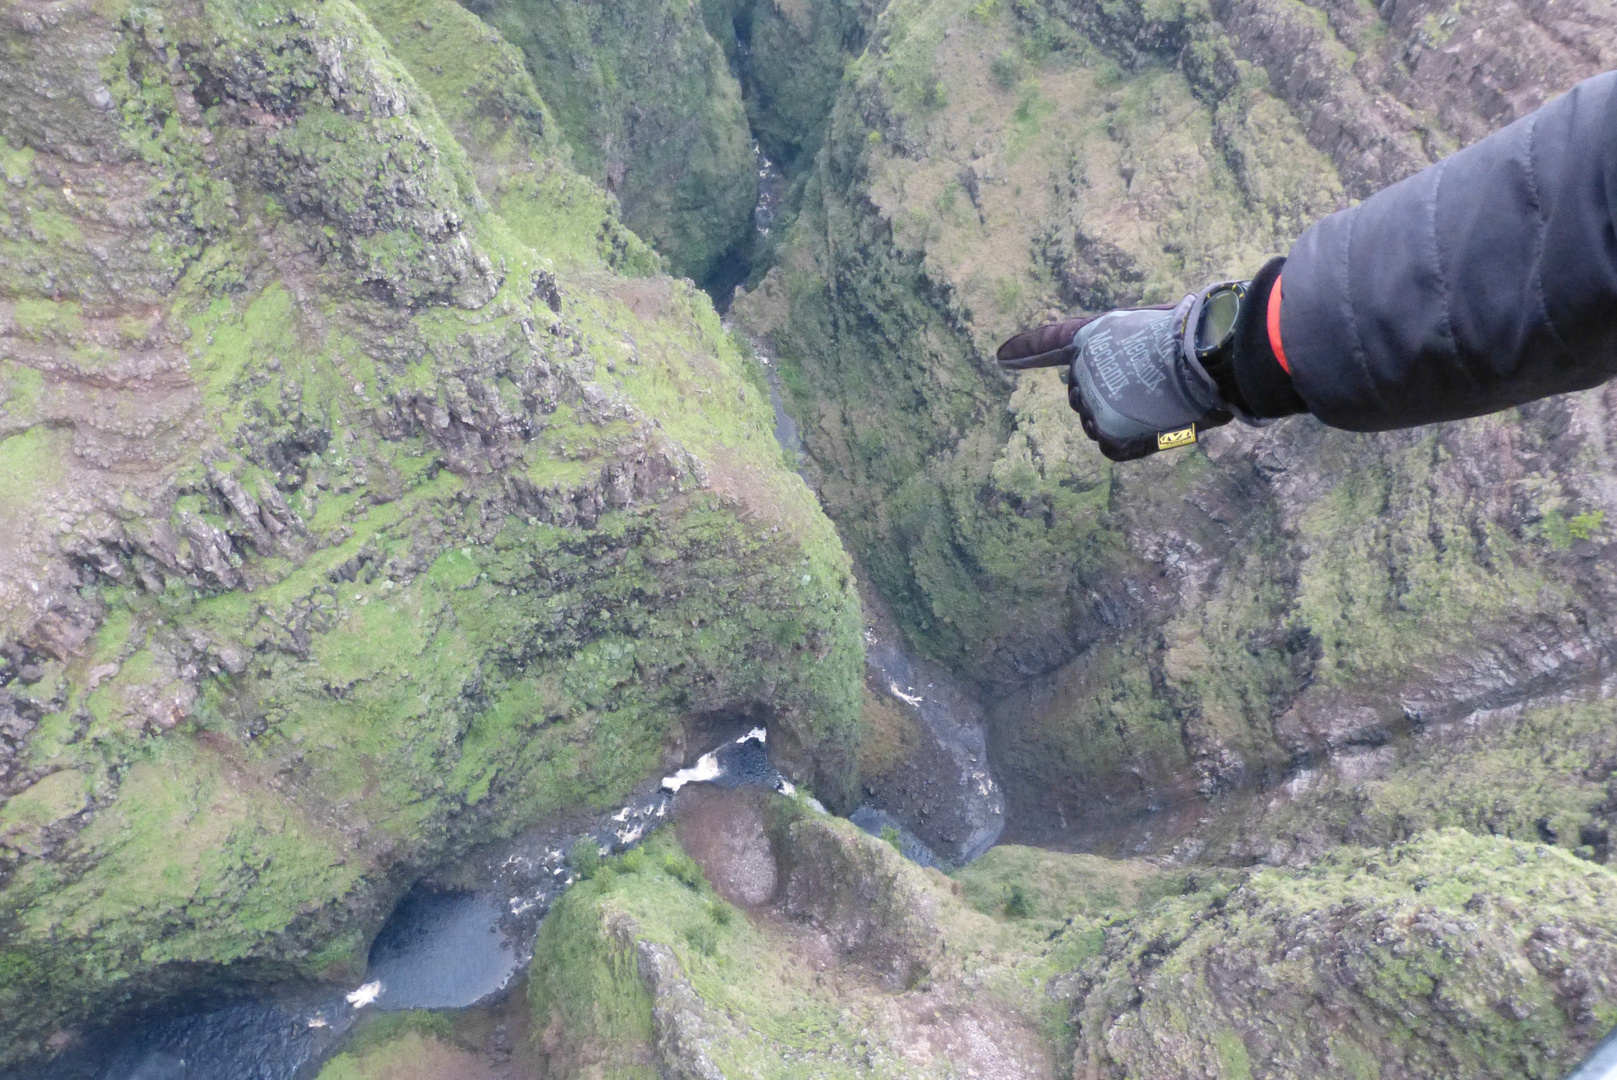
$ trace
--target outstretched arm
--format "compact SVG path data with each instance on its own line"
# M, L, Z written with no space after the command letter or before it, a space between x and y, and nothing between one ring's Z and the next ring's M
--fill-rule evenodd
M1297 392L1309 410L1330 425L1357 430L1382 430L1483 414L1556 393L1589 388L1617 375L1617 237L1613 223L1617 200L1617 73L1604 73L1474 145L1314 225L1295 244L1281 276L1280 337Z
M1221 285L1188 297L1175 308L1069 321L1020 335L1000 348L999 361L1009 368L1070 363L1070 398L1106 454L1122 460L1186 441L1162 436L1226 422L1232 414L1251 421L1308 410L1332 426L1356 430L1383 430L1484 414L1545 396L1594 386L1617 373L1617 72L1585 80L1562 97L1465 150L1311 226L1285 258L1272 260L1249 282L1237 283L1239 310L1226 334L1214 314ZM1097 322L1123 329L1163 320L1152 352L1134 351L1120 369Z

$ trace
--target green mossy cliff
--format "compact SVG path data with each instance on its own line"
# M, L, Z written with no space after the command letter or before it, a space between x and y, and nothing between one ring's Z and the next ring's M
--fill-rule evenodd
M682 724L710 713L768 722L783 759L834 803L850 790L862 671L857 598L839 540L773 442L766 386L695 289L656 273L657 257L618 221L612 199L577 171L517 52L462 7L428 0L213 0L199 4L13 3L0 17L0 428L0 1013L0 1063L70 1040L73 1026L180 985L357 973L381 915L423 868L559 810L607 806L681 751Z
M777 266L736 308L778 361L820 497L914 643L983 686L1013 836L1159 857L1147 863L1002 846L950 880L803 803L758 794L685 796L677 825L575 886L544 924L525 1000L538 1068L557 1076L1555 1076L1617 1019L1612 704L1611 392L1593 392L1459 425L1365 438L1303 421L1211 433L1197 450L1116 469L1092 453L1048 372L1010 381L987 361L1008 332L1058 312L1169 298L1209 278L1246 273L1313 219L1503 122L1617 56L1605 24L1570 0L1585 50L1496 5L1321 6L1254 0L1139 5L986 0L561 4L523 0L471 11L444 0L16 0L0 18L0 1014L0 1064L71 1042L76 1028L172 990L356 974L381 916L419 875L557 812L606 807L685 751L685 723L715 717L768 722L775 759L839 810L853 803L864 670L851 560L772 440L768 385L701 293L660 269L701 278L749 237L755 137L793 178ZM477 1073L476 1039L419 1017L372 1030L326 1067L333 1077ZM891 724L870 761L903 752Z
M702 0L710 33L724 48L742 82L751 129L762 150L792 174L813 161L849 60L863 49L869 31L886 0L796 0L779 4L770 0Z
M738 83L724 53L709 34L701 5L693 0L636 0L628 3L563 0L498 0L470 5L522 50L536 83L574 149L574 166L603 184L620 199L627 224L657 247L675 273L704 282L727 254L749 241L758 189L756 156Z
M667 259L671 270L712 288L728 287L760 255L752 213L759 193L759 150L790 172L813 159L850 55L858 52L881 4L875 0L779 3L744 0L639 0L626 3L566 2L562 0L465 0L523 52L534 80L574 151L573 166L600 182L621 201L625 221Z
M534 1049L549 1076L910 1077L914 1076L1231 1078L1558 1077L1617 1019L1617 875L1557 850L1450 830L1379 850L1345 847L1303 871L1194 872L1016 847L999 847L952 880L905 862L886 844L823 816L778 802L765 808L754 841L779 870L774 894L750 906L721 888L730 868L708 860L699 870L665 830L630 856L609 862L565 897L543 929L531 974Z
M1047 1035L1063 1028L1063 1006L1039 990L1053 968L1035 946L1032 928L984 917L956 899L948 879L904 861L891 846L841 821L773 799L762 808L745 845L730 848L723 858L758 858L776 875L775 889L747 899L721 887L727 867L711 861L700 867L664 829L640 851L612 861L566 895L542 928L529 978L535 1041L548 1076L658 1077L1048 1076L1056 1055ZM732 806L732 823L749 812Z
M775 270L734 309L776 356L805 440L812 480L861 565L919 646L981 684L995 705L989 737L1014 836L1100 846L1144 812L1265 786L1341 751L1431 733L1474 712L1577 695L1596 699L1616 640L1617 581L1610 572L1610 392L1594 391L1463 424L1369 437L1330 431L1303 417L1262 431L1222 428L1192 451L1114 468L1083 437L1052 372L1009 378L992 365L994 347L1016 329L1073 311L1170 300L1209 280L1250 274L1312 220L1522 113L1599 66L1527 21L1483 7L1451 12L1266 3L1136 5L911 0L886 6L848 70ZM1509 21L1526 62L1502 58L1490 18ZM1449 76L1475 70L1468 92Z
M1061 981L1061 992L1072 995L1078 1046L1074 1076L1243 1077L1561 1077L1617 1020L1613 925L1617 875L1560 851L1452 830L1381 850L1342 848L1303 871L1264 870L1241 881L1173 898L1107 931L1102 949Z

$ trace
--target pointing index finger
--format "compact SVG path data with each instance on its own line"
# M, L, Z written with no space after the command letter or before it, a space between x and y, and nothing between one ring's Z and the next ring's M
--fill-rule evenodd
M1070 362L1075 351L1071 342L1076 332L1097 316L1084 316L1053 323L1016 335L1001 345L997 352L998 363L1007 370L1024 370L1034 368L1064 365Z

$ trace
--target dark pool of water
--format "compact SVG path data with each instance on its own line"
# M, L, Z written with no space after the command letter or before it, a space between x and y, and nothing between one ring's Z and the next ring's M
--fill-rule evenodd
M80 1046L52 1062L5 1073L7 1080L300 1080L313 1074L358 1017L339 992L330 988L305 988L222 1004L216 1008L199 1007L175 1016L143 1018L90 1034Z
M367 1010L460 1008L486 1002L505 989L531 958L533 942L545 914L573 881L568 855L580 844L593 845L603 857L629 849L667 819L673 793L665 787L649 785L614 813L541 825L484 856L471 876L481 884L474 890L414 889L400 901L374 941L362 986L280 987L238 1000L192 1005L161 1016L142 1016L90 1032L77 1047L54 1060L0 1074L0 1080L308 1080L340 1045L344 1035ZM727 787L761 784L783 790L787 783L771 763L761 730L715 747L705 782Z
M525 951L521 942L512 941L501 925L502 910L490 897L474 893L414 891L399 904L372 945L366 979L380 984L374 1006L381 1010L425 1009L459 1007L476 1003L505 988L518 971Z

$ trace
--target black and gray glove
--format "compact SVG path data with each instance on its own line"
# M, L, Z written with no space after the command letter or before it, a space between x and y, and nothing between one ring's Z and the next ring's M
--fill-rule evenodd
M1229 422L1235 415L1250 420L1230 373L1238 320L1251 282L1222 282L1185 297L1177 305L1123 310L1051 324L1010 339L998 349L998 362L1008 370L1064 365L1070 405L1079 414L1085 433L1114 461L1128 461L1170 448L1195 444L1200 432Z

